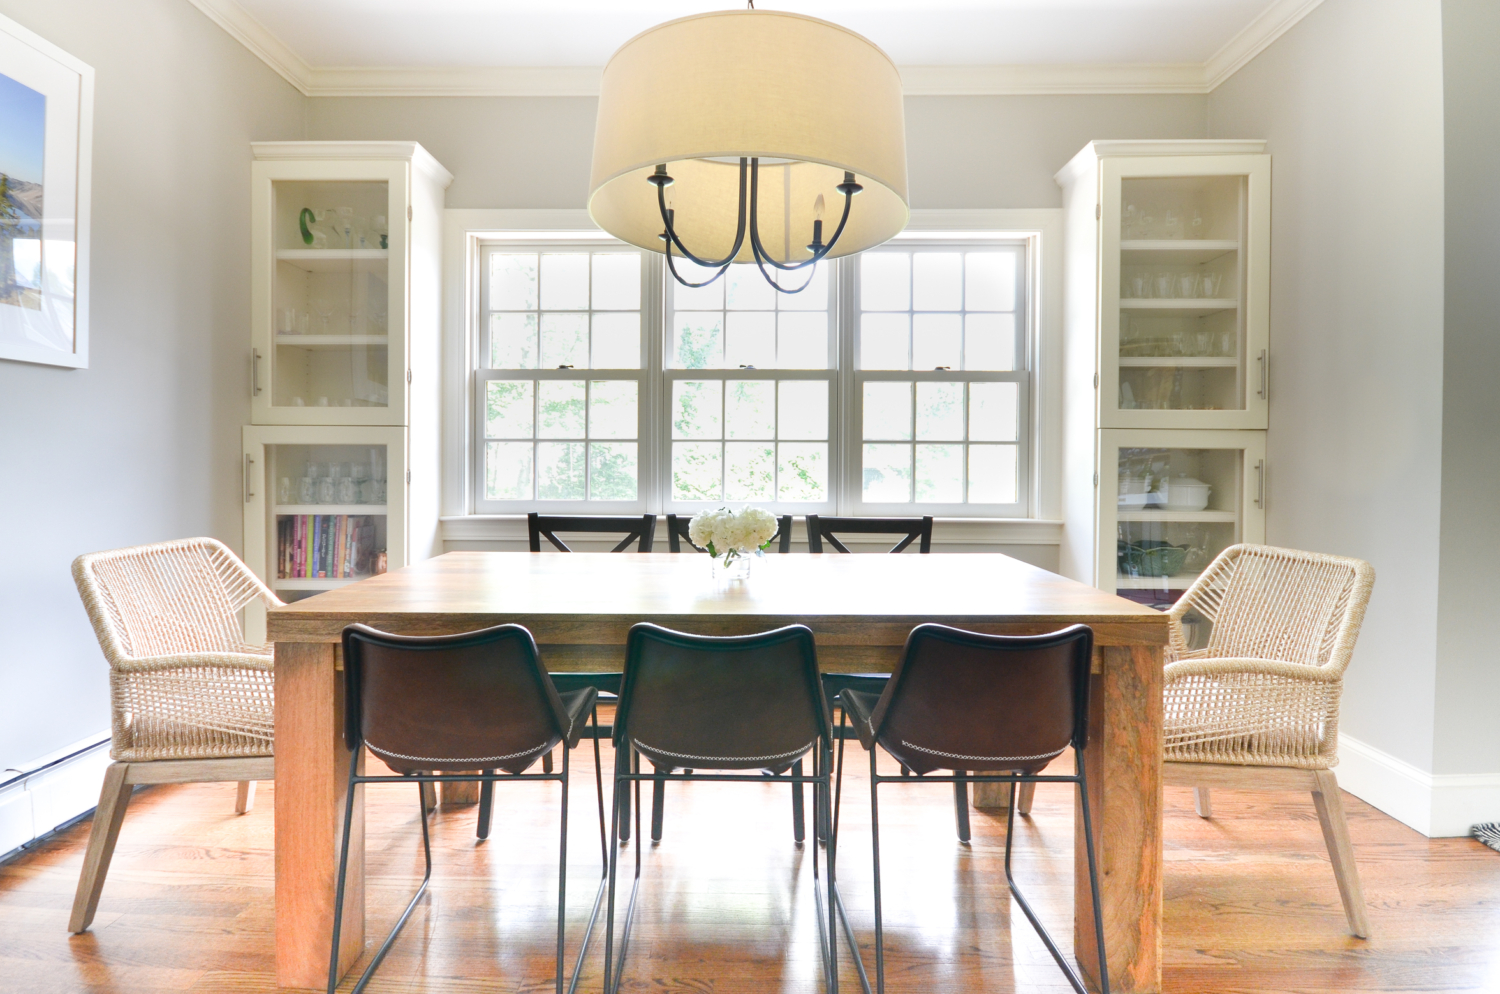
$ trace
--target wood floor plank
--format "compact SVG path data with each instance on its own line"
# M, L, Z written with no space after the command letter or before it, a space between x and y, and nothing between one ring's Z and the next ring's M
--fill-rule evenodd
M1215 789L1212 819L1196 816L1190 787L1164 791L1164 989L1172 994L1479 992L1500 990L1500 856L1469 839L1429 840L1345 794L1350 833L1368 899L1371 939L1351 938L1310 795ZM70 938L65 927L90 828L85 821L0 867L0 991L30 994L275 993L273 784L264 782L251 813L233 815L235 784L160 786L138 792L130 806L91 933ZM789 828L789 798L777 785L670 784L664 840L644 850L642 885L624 990L654 994L821 993L810 848L795 849ZM497 788L495 833L486 843L475 840L473 807L433 814L434 883L369 989L377 994L542 994L551 990L556 884L556 785L504 784ZM916 784L881 794L889 991L893 994L987 991L1067 992L1049 955L1009 899L1002 871L1005 816L974 811L972 845L957 843L947 785ZM1071 945L1073 878L1072 790L1042 784L1030 818L1017 818L1015 870L1066 951ZM368 801L367 957L407 900L420 873L419 827L410 788L371 786ZM847 763L838 874L867 968L873 968L867 766ZM569 857L568 956L576 955L601 868L590 753L575 753ZM597 990L602 982L603 923L594 933L580 991ZM852 955L842 947L840 976L846 989L857 990ZM636 852L621 850L621 873L629 880Z

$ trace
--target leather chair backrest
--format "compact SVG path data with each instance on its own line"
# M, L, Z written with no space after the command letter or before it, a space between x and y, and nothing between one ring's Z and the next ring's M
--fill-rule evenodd
M567 734L569 721L556 691L541 664L533 638L523 626L505 625L458 635L423 637L394 636L363 625L350 625L343 632L346 703L345 741L352 750L362 743L397 773L440 770L505 769L519 774Z
M818 675L813 635L806 626L794 625L751 636L719 637L688 635L643 622L632 627L627 642L624 678L614 725L616 747L628 741L657 765L699 769L784 769L818 743L818 738L831 739L828 712Z
M1039 769L1070 746L1082 748L1086 742L1092 630L1082 624L1040 636L1001 636L973 633L937 624L925 624L911 631L902 657L870 718L877 740L916 773L938 769L987 771Z

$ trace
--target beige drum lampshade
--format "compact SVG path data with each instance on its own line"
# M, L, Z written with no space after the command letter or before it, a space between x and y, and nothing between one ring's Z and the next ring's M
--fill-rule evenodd
M760 157L758 229L767 254L780 263L808 260L817 198L823 197L823 240L833 237L845 200L836 188L848 170L865 189L854 197L847 228L828 257L846 256L880 244L901 231L909 218L902 86L897 69L886 54L868 40L838 25L805 16L771 11L739 10L698 15L667 22L640 34L620 48L603 70L588 203L591 217L605 231L633 245L660 253L665 250L656 188L646 180L662 162L676 181L666 190L679 238L699 258L720 259L733 248L738 214L739 157ZM748 232L735 262L754 261Z

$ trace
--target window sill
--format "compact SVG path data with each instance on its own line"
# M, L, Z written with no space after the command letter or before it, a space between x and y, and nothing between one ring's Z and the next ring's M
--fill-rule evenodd
M986 547L1023 546L1059 546L1062 533L1062 522L1055 520L1004 518L966 518L940 517L935 519L933 534L934 551L986 551ZM477 548L496 543L525 545L528 537L525 515L462 515L441 517L441 537L447 549ZM804 520L799 515L793 523L793 547L795 551L806 551L806 534ZM891 543L885 536L851 536L843 540L848 544L877 546ZM658 517L656 536L665 552L666 546L664 517Z

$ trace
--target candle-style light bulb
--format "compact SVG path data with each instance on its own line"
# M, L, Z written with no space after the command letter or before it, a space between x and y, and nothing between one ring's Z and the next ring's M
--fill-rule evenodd
M825 207L825 201L821 192L815 199L813 207L815 220L812 243L808 246L809 250L815 253L821 249L822 243L822 218Z

